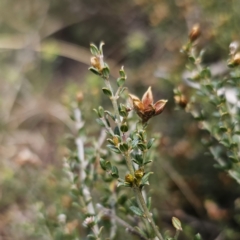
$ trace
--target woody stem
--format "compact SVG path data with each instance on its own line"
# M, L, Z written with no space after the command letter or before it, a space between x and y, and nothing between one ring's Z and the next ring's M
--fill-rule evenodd
M128 153L124 155L125 157L126 162L128 169L133 177L134 175L134 169L132 163L132 161L129 154Z
M118 92L115 94L114 95L112 87L108 79L104 79L105 81L106 86L109 88L113 95L114 96L110 97L114 110L115 115L116 117L116 121L120 134L122 141L124 141L123 136L123 134L121 130L121 120L118 107L117 100L118 96L117 94ZM125 154L124 155L128 169L133 176L134 174L134 170L131 159L129 155L129 153Z
M111 99L114 110L114 111L116 118L116 122L119 129L120 134L122 137L121 127L120 129L121 125L121 120L118 108L117 99L118 96L114 95L112 87L108 79L105 79L105 83L108 88L109 88L113 95L113 96L109 98Z
M151 214L148 209L143 196L141 191L138 187L134 187L134 191L136 195L138 201L141 206L140 206L141 208L144 212L145 217L149 220L148 221L150 224L156 235L159 240L164 240L164 239L158 229L153 219Z
M152 228L156 235L159 240L164 240L155 223L153 219L151 214L148 209L141 191L139 187L135 186L136 187L133 187L137 200L138 204L139 202L139 207L143 210L144 214ZM122 141L124 141L123 136L123 134L121 130L121 118L119 112L117 100L118 98L118 91L115 95L114 93L111 85L108 79L104 78L105 82L106 85L112 93L112 97L110 97L114 110L114 111L116 118L116 122L119 129L120 135L122 139ZM131 174L134 176L134 170L131 158L128 151L124 155L126 161L127 167Z

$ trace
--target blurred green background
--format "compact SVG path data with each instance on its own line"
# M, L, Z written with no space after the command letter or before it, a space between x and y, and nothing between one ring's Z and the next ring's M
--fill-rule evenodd
M130 92L140 96L145 92L148 86L152 86L155 99L169 99L168 105L162 115L151 120L150 129L162 133L159 149L159 160L155 161L151 189L153 197L153 206L158 214L158 225L172 232L171 217L176 216L182 220L184 231L179 239L190 239L194 233L200 232L205 240L240 240L240 187L228 175L213 167L214 161L201 142L201 138L208 137L208 133L198 130L197 124L190 115L181 110L177 111L173 98L173 88L182 85L182 76L186 59L178 51L187 40L190 29L196 23L200 23L202 31L199 47L206 49L205 63L212 64L228 59L228 46L234 40L239 40L240 24L240 1L234 0L123 0L119 1L97 0L0 0L0 166L0 239L28 240L41 239L52 239L47 229L39 219L39 208L43 205L50 219L56 220L59 213L66 212L71 215L71 200L68 195L69 185L62 170L62 160L66 152L66 136L74 130L74 124L70 119L68 105L80 90L84 95L82 109L86 123L86 133L92 136L99 132L92 109L100 104L111 106L101 94L102 81L88 71L90 55L88 43L105 41L104 51L106 60L110 65L112 76L116 77L119 69L123 64L128 75L127 85ZM80 235L85 236L81 223L74 224L73 220L69 224L79 229Z

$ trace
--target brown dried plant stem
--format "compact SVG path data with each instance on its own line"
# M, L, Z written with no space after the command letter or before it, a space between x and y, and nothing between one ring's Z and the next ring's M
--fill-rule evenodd
M164 239L158 229L153 219L151 214L148 209L143 196L142 193L142 192L138 186L134 186L133 188L137 201L140 206L139 207L143 210L144 214L154 231L156 235L159 240L164 240ZM116 122L120 132L120 135L122 139L123 142L124 140L123 135L124 135L121 131L121 118L119 112L117 100L119 97L118 95L113 93L113 90L111 85L108 79L106 78L104 78L106 86L109 88L112 93L112 97L110 97L114 110L114 112L116 116ZM134 170L131 158L129 152L129 151L124 154L124 155L128 169L133 176L134 174Z

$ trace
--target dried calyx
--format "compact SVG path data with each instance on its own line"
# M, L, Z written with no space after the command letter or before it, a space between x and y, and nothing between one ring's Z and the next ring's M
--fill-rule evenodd
M167 102L167 100L159 100L155 103L153 103L153 97L151 87L149 87L147 91L144 94L141 101L138 97L134 96L136 95L129 94L129 96L132 102L134 109L138 115L142 120L143 123L145 123L151 118L154 116L159 115L163 111L165 106Z
M200 25L199 24L195 24L192 28L189 34L189 39L192 43L193 42L198 39L201 34L200 27Z

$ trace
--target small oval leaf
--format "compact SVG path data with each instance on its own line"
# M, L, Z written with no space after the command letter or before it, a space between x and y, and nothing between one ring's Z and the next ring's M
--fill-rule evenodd
M175 229L179 231L182 231L182 228L181 223L179 219L175 217L172 217L172 223Z

